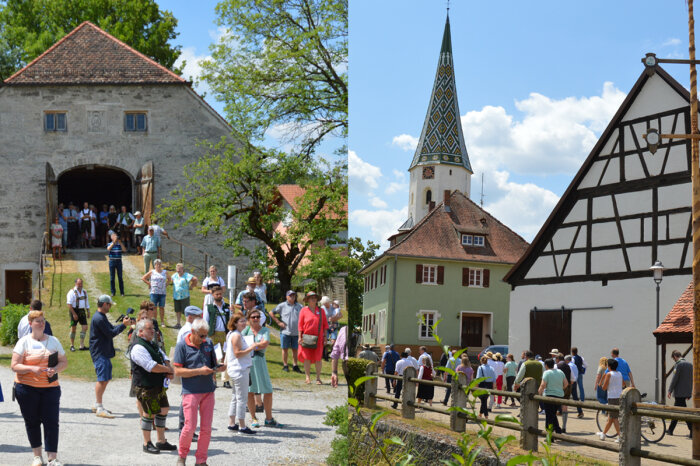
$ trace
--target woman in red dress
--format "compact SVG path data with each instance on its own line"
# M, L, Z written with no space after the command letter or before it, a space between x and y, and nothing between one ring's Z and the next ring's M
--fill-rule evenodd
M315 292L309 291L304 298L304 302L308 305L300 311L298 326L299 330L299 348L298 357L299 361L303 362L306 376L306 383L310 384L310 374L311 362L315 363L316 381L318 385L322 384L320 377L321 372L324 341L324 336L328 327L327 319L323 308L317 306L318 296ZM303 348L302 343L304 334L318 336L317 343L315 348ZM320 332L319 329L319 318L320 320Z

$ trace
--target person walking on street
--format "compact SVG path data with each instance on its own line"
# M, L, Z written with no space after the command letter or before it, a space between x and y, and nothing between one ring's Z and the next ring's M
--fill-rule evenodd
M411 348L408 347L404 349L407 354L407 359L411 365L415 368L416 372L417 373L419 369L420 365L417 359L416 359L412 356L411 355Z
M203 319L196 319L192 324L192 331L186 336L184 340L176 345L173 360L175 375L182 378L182 409L186 420L179 439L177 466L184 466L192 441L199 416L200 430L196 455L196 465L205 466L208 456L208 449L211 437L212 424L215 402L214 392L215 388L213 374L227 370L225 365L217 365L213 342L208 338L209 327L207 322Z
M80 323L81 327L80 338L80 351L89 349L84 344L85 337L87 333L88 327L87 319L90 318L90 309L87 292L83 288L83 279L77 278L73 289L68 292L67 297L67 303L69 311L70 329L70 351L73 352L76 350L74 344L77 324Z
M377 363L379 359L375 352L371 349L371 345L366 343L363 347L363 351L360 352L358 356L359 358L369 360L369 361Z
M493 389L493 385L496 377L493 368L489 366L488 362L490 358L485 355L481 357L480 363L482 364L478 368L476 378L485 378L485 380L481 381L478 386L485 389ZM489 413L488 404L489 394L487 393L479 396L481 403L479 417L488 418L488 411Z
M347 341L348 326L344 326L340 330L337 338L330 355L332 362L331 386L334 388L338 388L338 363L341 358L345 362L349 356ZM344 374L347 367L343 362Z
M608 371L604 376L602 384L602 388L607 391L607 400L609 405L619 405L622 391L626 384L623 379L622 375L618 370L618 360L611 358L607 360ZM602 442L604 441L607 433L611 426L614 425L618 437L615 441L619 443L620 430L619 419L619 412L614 410L608 410L608 420L603 431L596 433Z
M675 398L674 406L686 407L686 400L692 396L693 380L693 367L692 363L686 361L678 350L673 350L671 357L675 361L674 370L674 374L669 387L668 394L669 400L673 394ZM677 420L672 420L667 431L669 435L673 435L677 424ZM690 422L687 422L687 426L690 432L688 436L692 438L692 426Z
M545 366L547 370L543 374L541 383L538 391L540 395L557 398L564 398L565 389L569 384L566 376L563 371L555 367L555 363L554 359L550 358L545 361ZM556 413L557 411L557 405L553 403L543 402L546 419L545 428L551 428L553 432L560 434L563 432L559 425Z
M169 409L168 398L164 384L165 380L173 378L174 371L167 357L154 341L155 333L154 323L151 319L146 318L138 321L135 331L136 337L130 353L131 366L136 395L142 409L141 426L143 437L143 451L152 454L158 454L161 450L172 451L178 449L165 440L166 417ZM151 432L154 424L156 428L158 440L154 446L151 440Z
M604 376L607 370L607 357L601 357L599 361L595 383L594 387L596 390L596 397L599 403L603 404L607 404L607 392L602 388L602 384Z
M454 355L457 350L458 349L454 348L448 353L448 357L445 363L444 367L453 371L456 371L457 361ZM443 405L447 406L451 393L451 386L446 388L446 394L442 402ZM445 371L443 374L443 382L450 384L452 380L452 376L449 372Z
M526 350L525 354L526 360L521 364L515 379L514 388L517 392L519 390L521 382L526 378L533 378L536 382L536 386L540 386L543 374L543 366L535 358L534 352L530 350Z
M504 373L506 382L506 391L512 392L517 373L517 368L518 364L514 360L514 355L510 353L506 355L506 361L504 369ZM511 402L510 406L513 407L515 406L515 399L510 396ZM510 397L505 397L504 402L507 406L508 398Z
M573 361L576 366L578 370L577 385L577 390L581 401L585 401L585 391L583 381L583 376L586 371L587 365L584 358L578 354L578 347L572 347L571 350Z
M406 352L402 352L400 356L401 359L396 363L394 375L402 377L406 367L412 367L412 364L407 360L408 355ZM403 379L397 380L394 389L394 395L395 399L399 400L401 398L401 394L403 385ZM394 402L392 406L393 409L397 409L398 405L398 402Z
M227 342L228 350L226 354L227 371L232 383L232 397L229 409L229 424L228 429L243 434L254 434L257 433L245 425L245 413L248 397L251 367L253 363L252 353L262 345L258 343L248 344L242 334L247 325L246 317L241 312L236 312L229 321L227 326L230 331Z
M227 329L227 325L231 316L231 310L228 303L226 303L223 297L223 293L220 287L212 288L213 303L209 305L203 311L203 317L208 325L208 335L214 345L219 344L222 352L222 357L225 361L225 350L224 345L226 341ZM229 380L228 373L224 372L222 375L222 379L225 388L231 388Z
M382 359L381 368L383 373L386 374L394 375L395 371L395 364L399 361L400 357L398 353L393 349L393 345L386 345L384 354L382 355ZM395 380L387 378L385 380L386 390L387 394L391 394L391 390L395 385Z
M288 362L288 357L289 349L291 348L293 360L293 366L292 370L297 373L301 373L298 363L298 337L299 329L298 325L299 317L302 308L301 304L297 302L297 295L295 291L289 290L286 294L286 300L275 307L270 316L277 324L281 330L280 334L282 353L283 366L282 370L289 373Z
M170 280L173 286L173 291L174 309L177 321L175 328L180 330L181 326L181 320L184 309L190 305L190 291L196 286L198 281L197 277L184 271L184 264L178 263L176 266L176 273L171 275Z
M124 296L124 285L122 273L123 272L122 259L122 254L126 249L117 233L112 233L111 238L112 242L106 247L109 252L109 262L110 284L111 295L115 296L116 292L115 281L115 272L118 278L119 287L121 296Z
M324 312L322 308L317 306L318 296L314 291L308 291L304 299L306 306L300 311L299 324L299 334L298 343L301 348L299 351L299 361L303 362L306 377L305 384L311 384L310 375L311 363L314 363L316 374L316 384L323 385L320 378L322 366L323 345L324 346L323 338L328 327L328 323ZM315 345L310 341L315 339ZM307 338L303 337L307 334Z
M97 376L97 380L95 388L96 404L92 411L99 417L111 419L114 418L111 412L105 409L102 403L103 399L103 395L109 382L112 378L112 365L111 360L115 355L113 339L127 328L128 317L120 324L116 326L112 325L107 318L107 314L114 303L108 295L101 295L97 302L98 310L92 318L90 328L90 353Z
M619 349L614 347L611 351L611 357L618 362L617 370L621 373L626 386L629 387L635 387L634 380L631 370L628 363L624 359L619 356Z
M41 427L43 424L45 445L48 458L48 466L62 466L57 457L59 430L59 408L61 392L57 375L67 367L67 360L65 352L58 339L44 333L45 321L43 312L35 310L29 313L28 318L32 332L19 339L13 350L11 364L11 368L15 373L15 383L14 392L23 417L28 438L34 457L32 466L39 466L43 465Z
M162 263L160 259L156 259L154 262L154 269L148 272L142 277L142 281L148 285L149 285L150 297L151 302L157 307L160 318L160 325L165 328L164 315L164 311L166 296L166 289L168 281L167 271L162 268Z
M571 372L571 384L572 388L571 393L572 397L575 401L579 401L578 391L577 390L578 382L579 378L578 367L575 363L572 355L565 356L565 360L569 367ZM583 418L584 416L582 408L579 406L577 409L577 418Z

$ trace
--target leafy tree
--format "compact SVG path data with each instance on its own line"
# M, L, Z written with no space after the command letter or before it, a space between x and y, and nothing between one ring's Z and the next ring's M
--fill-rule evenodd
M348 124L347 58L348 54L347 29L348 0L225 0L217 5L218 24L228 29L218 43L212 46L212 60L203 63L203 79L208 83L218 100L225 102L225 111L230 122L244 137L253 141L262 139L266 131L273 128L283 136L279 139L297 143L295 151L308 155L313 153L318 144L328 135L346 137Z
M376 253L380 246L372 241L368 241L366 247L362 242L361 238L356 237L348 239L348 250L349 262L347 267L346 288L348 296L348 307L349 325L354 326L361 324L363 302L362 298L364 291L364 282L363 277L359 274L359 270L373 261L376 257Z
M174 47L167 42L177 37L177 20L170 11L160 9L155 0L0 0L0 79L5 79L45 51L52 45L84 21L90 21L127 44L171 70L180 53L180 46Z
M158 218L176 225L194 225L198 233L205 236L212 233L224 235L224 245L232 249L234 255L246 255L265 270L276 270L282 290L290 289L294 275L302 264L302 259L324 241L334 238L338 233L347 229L347 187L346 164L331 165L321 160L299 157L276 151L259 149L247 144L221 142L211 147L209 153L185 168L185 183L173 192L164 204L158 206ZM279 184L299 184L306 192L295 200L296 209L286 209L278 191ZM261 241L260 246L253 249L246 248L244 240L251 237Z

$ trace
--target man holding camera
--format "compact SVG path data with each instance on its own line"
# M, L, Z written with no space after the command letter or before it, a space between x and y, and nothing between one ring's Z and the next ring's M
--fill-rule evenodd
M174 372L166 355L158 346L155 340L155 330L153 322L149 319L142 319L136 325L135 331L137 335L130 353L131 365L136 396L143 410L143 415L141 419L141 426L144 442L142 451L152 454L158 454L162 450L172 451L178 448L168 443L165 436L166 417L169 409L169 405L164 382L166 378L172 379ZM154 423L155 424L158 440L154 446L151 440L151 431Z
M113 338L123 332L132 319L128 317L122 319L129 322L123 322L116 326L112 325L108 320L107 315L113 303L109 295L101 295L97 300L98 310L91 320L90 333L90 351L97 378L95 389L96 404L92 411L99 417L111 419L114 418L111 412L105 409L102 404L102 398L108 384L112 377L112 365L111 360L115 355L115 351L113 342Z

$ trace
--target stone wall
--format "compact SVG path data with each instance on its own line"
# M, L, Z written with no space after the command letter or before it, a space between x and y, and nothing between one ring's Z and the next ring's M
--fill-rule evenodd
M183 167L201 156L205 151L196 144L202 140L218 141L231 132L225 121L212 110L187 85L133 85L125 86L0 86L0 171L3 175L0 184L0 302L4 302L4 270L32 264L36 273L42 234L46 231L47 179L47 165L57 179L66 171L79 166L96 165L120 169L135 182L142 166L152 160L154 176L154 197L156 206L181 184ZM174 230L163 224L172 236L191 244L249 272L248 258L234 257L221 247L220 238L210 237L205 240L197 236L191 228ZM148 132L124 132L124 111L145 111L148 118ZM45 111L65 111L67 115L67 132L45 132L43 119ZM251 240L248 245L251 249L256 243Z

